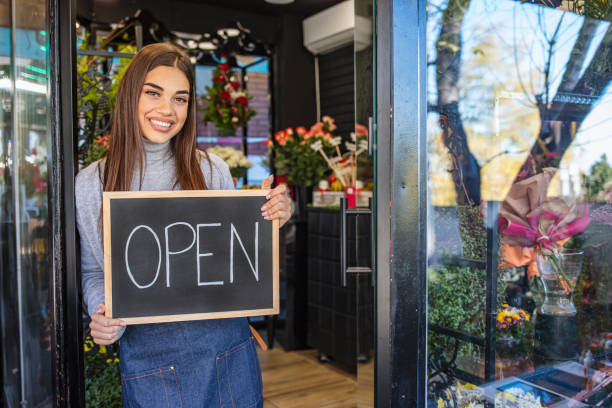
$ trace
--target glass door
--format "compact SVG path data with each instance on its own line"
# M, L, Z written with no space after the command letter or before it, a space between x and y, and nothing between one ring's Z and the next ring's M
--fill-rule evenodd
M610 131L612 104L612 24L594 18L605 17L606 2L563 2L564 9L541 6L560 2L523 2L504 0L429 0L427 10L427 157L428 161L427 320L427 407L477 407L610 406L612 402L612 249L612 137ZM591 18L571 11L586 12ZM589 6L580 9L575 3Z
M376 276L376 215L374 162L375 158L374 99L375 91L374 43L376 43L374 34L375 8L375 0L355 0L354 61L355 105L355 127L349 143L354 143L355 155L356 205L360 208L367 208L370 214L356 214L355 226L356 230L355 251L357 262L355 281L356 305L357 395L357 407L374 407L374 395L375 385L374 368L375 364L374 341L375 286Z

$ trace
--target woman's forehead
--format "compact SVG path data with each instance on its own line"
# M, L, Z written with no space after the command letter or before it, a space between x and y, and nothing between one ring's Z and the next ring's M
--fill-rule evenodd
M147 73L145 77L144 83L151 83L163 88L164 91L169 91L190 90L189 81L185 73L178 68L173 66L158 66Z

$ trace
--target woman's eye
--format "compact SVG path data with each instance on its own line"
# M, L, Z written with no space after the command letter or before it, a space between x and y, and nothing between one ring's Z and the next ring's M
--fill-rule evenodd
M183 103L187 103L187 99L185 98L180 97L176 98L176 100L177 102L182 104Z
M148 90L144 92L148 95L155 96L159 96L159 93L155 91L152 90Z

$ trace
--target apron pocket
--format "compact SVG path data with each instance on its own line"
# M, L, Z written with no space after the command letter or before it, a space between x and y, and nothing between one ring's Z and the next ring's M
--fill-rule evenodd
M166 367L158 368L127 375L122 375L124 407L133 408L155 408L159 407L170 408L182 408L181 396L176 374L176 366L172 365Z
M219 396L219 400L221 408L248 408L260 406L262 402L262 390L261 377L259 365L254 344L254 340L251 336L249 339L226 352L217 355L216 360L216 365Z

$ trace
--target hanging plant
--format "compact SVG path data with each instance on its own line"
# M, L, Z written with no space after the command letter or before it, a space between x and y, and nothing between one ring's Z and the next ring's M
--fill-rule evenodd
M253 98L242 87L241 82L237 80L236 74L230 68L229 64L223 63L217 66L213 73L213 87L206 86L207 94L204 96L206 105L202 110L204 113L204 123L212 122L218 129L230 129L235 131L239 127L244 126L256 113L254 110L249 108L249 101Z

